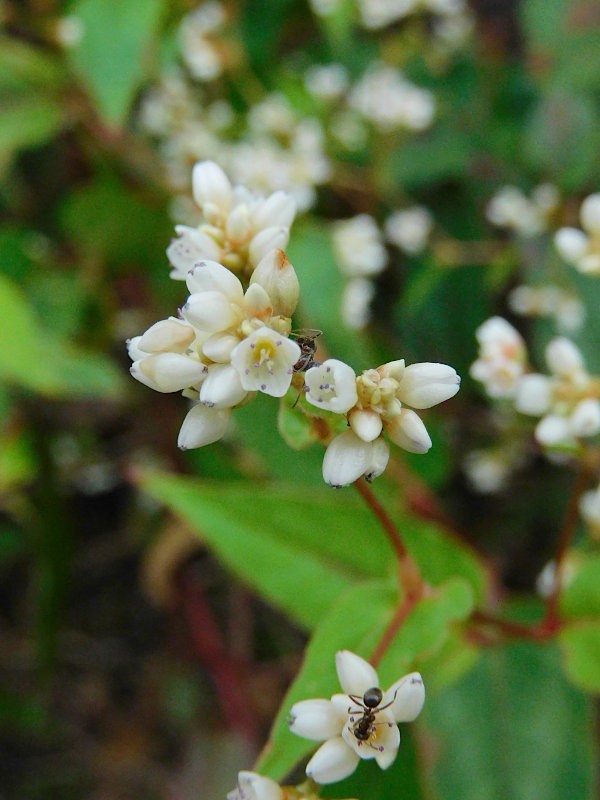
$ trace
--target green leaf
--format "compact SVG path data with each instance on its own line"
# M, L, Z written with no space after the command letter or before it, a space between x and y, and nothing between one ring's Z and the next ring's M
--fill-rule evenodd
M311 417L304 413L301 406L297 401L300 397L297 391L293 389L280 401L278 412L278 430L282 437L289 446L295 450L300 450L308 447L319 440Z
M260 772L280 780L304 757L312 750L316 749L316 744L289 732L287 719L291 706L300 700L319 697L329 697L340 690L335 668L335 653L339 650L348 649L367 659L391 619L398 596L386 581L369 581L347 590L324 617L307 647L301 670L286 695L274 724L269 740L263 750L257 766Z
M224 564L258 592L306 628L314 627L344 590L362 578L384 575L393 561L389 544L366 509L351 497L342 500L338 494L324 488L307 492L303 488L278 485L207 484L184 478L160 474L141 475L140 483L144 490L186 519ZM372 529L368 549L363 546Z
M64 118L62 110L56 101L51 98L31 93L26 95L14 95L2 99L2 113L0 117L0 168L16 152L20 150L41 145L56 135L64 127Z
M73 67L85 84L105 119L112 124L121 125L125 120L136 92L147 73L149 47L158 28L164 5L163 0L78 0L71 9L71 13L81 21L84 31L81 41L69 51Z
M578 617L600 617L600 555L587 556L583 564L579 566L575 576L567 585L561 595L561 612L563 616L571 618Z
M565 625L559 634L558 639L563 651L565 673L575 685L587 691L600 693L600 621L577 621Z
M88 353L58 338L52 333L40 327L32 309L19 289L10 281L0 274L0 339L4 345L0 349L0 380L49 396L114 396L122 387L120 374L107 360L95 354Z
M23 40L0 36L0 91L22 91L31 88L58 88L65 80L64 70L57 58L48 51L32 45Z
M435 795L448 800L562 800L569 798L590 800L595 797L594 786L595 757L594 753L593 708L589 699L566 683L559 670L556 647L536 644L520 644L511 647L486 650L476 666L457 684L446 689L426 702L423 715L428 729L426 735L429 751L435 755L433 774Z

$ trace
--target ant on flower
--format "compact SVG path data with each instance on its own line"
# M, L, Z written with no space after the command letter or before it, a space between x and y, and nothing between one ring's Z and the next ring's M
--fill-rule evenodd
M376 723L376 714L385 709L389 708L395 701L397 689L392 700L383 706L379 706L383 698L383 693L381 689L377 687L373 687L366 690L362 698L355 695L347 695L363 710L353 710L350 706L347 711L350 715L349 720L353 725L352 732L359 743L365 742L369 742L370 746L381 751L383 748L374 747L369 740L376 735L376 726L381 723ZM357 713L361 713L360 717L356 719ZM388 726L391 727L393 723L387 722Z

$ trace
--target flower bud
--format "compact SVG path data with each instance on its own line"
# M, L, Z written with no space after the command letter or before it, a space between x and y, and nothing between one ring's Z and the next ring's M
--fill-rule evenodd
M600 193L595 193L588 196L582 203L580 211L580 218L582 226L585 230L593 234L600 233Z
M390 454L389 446L385 440L380 437L372 442L369 464L364 474L367 481L371 482L385 471L389 460Z
M138 344L139 348L147 353L170 352L183 353L195 339L195 331L186 323L174 318L170 318L158 322L151 326L142 336Z
M582 400L576 405L569 418L569 428L572 434L577 437L588 437L596 435L600 430L600 402L593 398L587 398Z
M300 285L294 269L283 250L273 250L264 255L252 273L250 284L258 283L265 289L273 305L273 314L291 317L295 310L300 294Z
M211 291L219 291L232 302L241 303L243 298L243 287L238 278L228 269L218 262L210 260L201 260L190 269L186 278L186 283L190 294Z
M379 437L383 426L381 417L377 412L367 409L363 410L358 408L351 411L348 417L348 421L351 428L358 437L365 442L369 442L373 441Z
M227 238L234 246L244 242L248 239L252 231L252 227L250 218L246 204L240 204L233 209L228 216L225 228Z
M460 385L460 378L452 367L444 364L425 362L411 365L405 368L404 373L397 392L397 397L404 403L417 409L424 409L429 408L452 397L458 392Z
M419 416L413 410L404 408L399 415L390 420L385 422L385 430L392 441L396 444L409 452L421 454L428 452L432 445L432 443L426 428Z
M516 394L514 402L516 410L521 413L533 416L540 416L546 413L550 406L552 391L552 385L550 379L544 375L536 374L529 374L520 378L517 385Z
M297 210L295 198L283 190L280 190L273 193L261 203L257 204L253 210L252 217L253 224L256 229L262 229L273 226L289 228L293 221Z
M201 387L199 397L200 402L206 406L220 408L230 408L242 402L247 395L247 391L242 387L238 373L231 364L213 364L208 369L208 374Z
M568 421L565 417L553 414L549 414L542 419L537 425L534 433L535 437L542 445L549 446L554 446L564 444L570 442L571 438L571 434L569 430Z
M253 772L245 771L241 771L238 775L238 788L227 795L227 800L282 800L283 794L281 787L273 780Z
M341 487L352 483L362 476L369 467L372 443L362 441L351 431L345 431L334 438L328 446L323 461L323 477L326 483L334 487Z
M204 210L205 204L211 204L217 207L223 215L227 214L231 207L233 193L230 181L222 169L215 163L211 161L206 161L195 164L192 175L192 185L194 198L199 207Z
M172 353L158 353L147 357L133 363L130 369L132 376L142 383L160 392L168 393L182 390L199 383L206 377L207 367L198 361L182 354Z
M545 357L549 370L555 375L567 377L584 369L584 364L582 354L575 344L570 340L564 337L555 337L548 345L545 352Z
M576 264L584 255L588 246L588 238L584 232L576 228L570 227L565 227L558 230L554 237L554 244L561 257L570 264Z
M258 264L263 257L272 250L285 249L289 240L289 229L281 227L269 227L258 232L253 238L249 247L249 259L252 264Z
M181 427L178 438L178 447L183 450L201 447L212 443L221 439L225 432L231 413L231 409L224 409L210 408L200 404L193 406L186 416Z
M200 330L210 333L214 333L228 329L239 321L239 310L231 304L225 295L218 291L206 291L192 294L182 309L182 313L185 319Z

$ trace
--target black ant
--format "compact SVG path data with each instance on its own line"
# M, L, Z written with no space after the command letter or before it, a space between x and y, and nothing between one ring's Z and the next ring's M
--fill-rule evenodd
M355 716L359 711L353 711L351 707L347 708L350 715L349 720L353 725L352 732L359 743L368 742L375 733L376 724L376 714L389 707L394 703L396 697L397 691L391 701L382 706L378 707L383 698L383 693L381 689L377 687L371 687L365 692L361 700L360 696L348 695L362 710L361 716L356 720ZM387 723L390 727L393 723Z
M293 367L293 372L304 372L314 366L318 366L318 362L313 359L317 349L316 340L322 333L322 330L306 328L291 333L290 336L296 340L301 352L300 357Z

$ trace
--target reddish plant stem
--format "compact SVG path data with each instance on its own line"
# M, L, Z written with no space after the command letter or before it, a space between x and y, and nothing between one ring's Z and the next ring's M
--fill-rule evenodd
M421 594L406 594L404 600L395 613L372 654L369 660L374 667L377 667L388 649L391 645L396 635L408 617L420 598Z
M398 531L396 526L386 510L378 500L364 478L360 478L353 484L378 519L396 553L398 560L402 563L404 559L410 558L408 551Z

